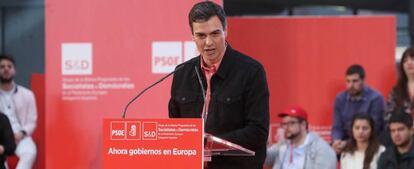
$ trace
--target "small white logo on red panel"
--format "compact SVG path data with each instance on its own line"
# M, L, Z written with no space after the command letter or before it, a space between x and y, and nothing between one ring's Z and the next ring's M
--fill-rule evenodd
M152 73L167 73L173 71L176 65L182 63L182 42L176 41L174 42L153 42L152 45Z
M92 73L92 44L90 43L62 43L61 47L62 61L62 75L91 75Z
M173 71L176 66L192 58L197 56L198 54L195 43L191 41L185 41L184 43L180 41L158 41L152 43L152 73L169 73Z
M129 140L140 140L141 138L141 122L137 121L131 121L126 123L127 133L126 139Z
M113 121L115 122L111 122L111 127L110 132L111 140L122 140L126 139L126 134L127 136L126 129L126 123L124 122L118 121L120 122Z
M157 133L158 135L157 124L159 123L153 122L143 122L142 131L143 129L142 135L142 139L145 140L157 140Z
M192 41L185 41L184 44L184 62L189 60L199 55L199 53L196 47L196 44Z

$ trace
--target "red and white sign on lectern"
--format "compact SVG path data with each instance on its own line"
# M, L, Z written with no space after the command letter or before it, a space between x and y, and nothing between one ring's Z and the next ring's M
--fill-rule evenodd
M110 169L148 168L155 169L175 168L182 169L203 169L205 162L210 162L213 156L254 156L255 152L244 148L240 146L209 134L203 132L203 119L111 119L104 119L103 152L103 169Z
M175 168L186 169L203 169L203 128L201 119L104 119L103 150L103 169L110 169L148 168L155 169Z

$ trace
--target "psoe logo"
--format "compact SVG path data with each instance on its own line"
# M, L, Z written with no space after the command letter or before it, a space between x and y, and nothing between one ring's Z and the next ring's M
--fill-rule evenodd
M195 43L191 41L187 41L183 42L179 41L153 41L152 44L152 73L168 73L174 70L177 65L182 63L192 58L197 56L198 54Z
M91 75L92 73L92 65L93 67L92 60L93 51L92 48L92 43L63 43L61 44L62 66L62 75Z
M119 121L113 121L112 123L111 121L110 135L111 140L125 140L127 135L126 128L127 126L125 122Z

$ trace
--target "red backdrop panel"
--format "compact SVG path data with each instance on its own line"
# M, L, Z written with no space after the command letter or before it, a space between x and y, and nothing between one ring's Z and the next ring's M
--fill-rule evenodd
M36 101L38 116L37 127L32 137L33 137L34 140L37 146L38 151L37 152L37 159L35 163L34 169L44 169L45 167L45 75L43 74L32 74L31 79L31 87L34 93Z
M201 0L154 0L148 1L126 0L121 1L113 0L73 0L69 1L55 0L46 0L46 98L47 102L46 111L46 169L70 169L101 168L102 128L102 121L104 117L120 117L123 109L127 102L141 90L166 74L164 73L154 73L152 65L154 57L173 58L182 58L192 53L186 51L186 42L191 40L191 33L188 23L187 15L193 4ZM127 117L132 118L166 118L171 78L157 86L130 107ZM178 44L178 48L169 49L165 45L154 49L154 42L161 42L165 44L172 42ZM169 67L174 67L178 62L173 62L160 66Z
M310 115L311 129L319 131L325 136L329 136L332 119L333 103L336 94L345 88L345 70L351 64L358 63L365 67L367 76L366 81L368 85L387 95L395 80L395 18L386 16L380 17L351 16L347 17L300 17L278 18L229 18L229 41L232 46L257 59L265 65L270 91L270 100L271 122L274 123L278 121L277 114L290 104L298 104L304 107ZM274 142L274 134L271 138Z
M154 72L154 56L162 55L165 59L188 56L186 41L192 41L187 19L187 13L196 0L186 1L139 1L129 0L121 1L76 0L72 1L46 0L46 118L45 122L46 162L46 169L70 169L101 168L102 128L102 118L107 117L120 117L124 105L140 90L165 74ZM356 17L310 18L253 18L247 19L229 18L229 40L232 46L258 59L265 65L271 94L271 107L272 123L277 121L275 114L281 111L286 105L294 103L303 105L311 115L310 120L314 128L327 128L331 123L333 101L335 94L344 88L344 73L347 66L352 63L361 63L367 68L367 83L385 94L390 89L394 79L395 20L391 17ZM154 88L131 106L127 117L142 118L167 118L167 107L171 78ZM173 66L177 63L173 61L165 67ZM168 48L176 44L178 48Z

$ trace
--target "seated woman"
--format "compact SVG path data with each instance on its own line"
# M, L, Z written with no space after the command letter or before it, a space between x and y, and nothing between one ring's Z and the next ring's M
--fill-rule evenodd
M413 116L412 110L413 110L414 87L414 48L410 47L403 52L402 57L398 65L398 77L397 82L389 94L385 109L385 123L388 124L388 121L392 114L392 112L400 112L402 111L409 114ZM380 143L387 147L392 145L391 136L390 138L390 133L387 126L385 126L385 130L380 134L379 139Z
M348 141L341 155L340 164L341 169L376 169L378 159L381 153L385 151L384 147L380 145L376 138L374 131L374 122L370 115L362 113L358 113L353 116L352 125L351 137Z
M409 114L412 114L413 106L412 102L414 97L414 48L410 47L403 52L402 57L398 66L398 77L397 84L393 88L389 95L388 100L386 106L385 117L387 123L390 116L391 118L391 112L403 111Z

